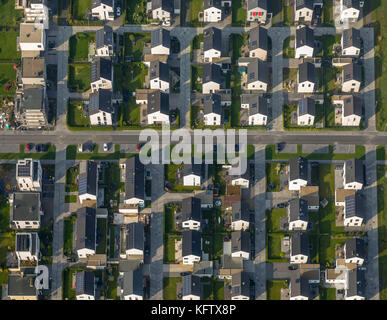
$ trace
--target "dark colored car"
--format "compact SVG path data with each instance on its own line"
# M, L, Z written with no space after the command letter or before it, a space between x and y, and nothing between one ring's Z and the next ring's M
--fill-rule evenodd
M297 270L298 268L298 266L296 265L291 265L287 268L290 270Z
M287 201L286 203L281 203L277 204L277 208L284 208L288 206L288 205Z
M278 143L277 146L277 152L278 152L282 151L285 145L285 143Z

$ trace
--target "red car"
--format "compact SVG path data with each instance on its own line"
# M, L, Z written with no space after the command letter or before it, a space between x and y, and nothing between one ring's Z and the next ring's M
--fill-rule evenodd
M31 145L30 144L26 144L25 148L27 152L28 151L31 151Z
M137 144L136 147L136 152L140 152L140 150L143 145L144 144Z

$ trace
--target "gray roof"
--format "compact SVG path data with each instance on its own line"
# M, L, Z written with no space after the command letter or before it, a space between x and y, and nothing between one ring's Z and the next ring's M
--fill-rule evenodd
M84 294L94 296L95 294L95 277L93 272L87 271L84 271L76 273L76 295L82 295Z
M204 114L206 115L212 113L219 114L217 115L222 115L223 113L223 109L221 105L221 100L220 95L216 94L210 94L204 96Z
M148 96L147 113L148 115L159 111L160 112L164 114L169 115L169 95L166 93L162 92L159 90L149 93Z
M363 184L364 182L364 168L363 163L361 160L357 159L353 158L355 159L350 159L345 161L345 173L346 183L358 182L359 183Z
M315 116L316 113L315 108L315 100L311 98L308 97L300 100L299 99L298 108L298 114L299 116L306 115L306 114Z
M269 74L268 69L268 65L264 62L258 59L254 59L254 61L250 62L248 65L247 70L247 74L248 78L247 79L247 83L252 83L256 81L260 81L264 83L268 84L268 78Z
M170 48L170 31L162 28L158 29L151 32L151 46L152 48L161 45L165 47Z
M119 272L126 272L133 271L139 268L140 264L141 264L141 260L122 260L122 258L119 262L119 264L118 268Z
M345 214L346 218L354 217L365 218L365 214L364 212L365 208L365 204L363 198L359 192L356 192L355 195L347 196L345 199Z
M349 259L357 257L364 259L366 257L365 252L365 243L363 239L357 238L351 238L346 241L345 245L346 259Z
M313 10L313 0L296 0L296 10L301 10L299 9L307 8Z
M298 221L296 220L308 221L308 206L307 201L300 199L296 198L298 199L294 199L290 200L289 207L289 222Z
M157 79L159 78L161 80L169 83L169 66L166 64L159 61L151 61L150 64L150 71L149 69L150 80Z
M201 300L202 298L202 287L199 276L191 275L185 275L187 276L183 276L183 296L192 295L200 297Z
M268 0L247 0L247 9L248 11L253 9L258 8L265 10L268 10Z
M249 116L257 114L268 115L268 108L267 99L265 99L263 95L253 94L242 94L241 97L241 104L248 104L249 106Z
M314 48L314 33L313 29L312 29L307 26L303 26L305 27L299 28L296 31L296 48L299 48L304 46L308 46L312 48Z
M143 223L139 222L137 223L131 223L126 226L126 246L125 250L135 249L140 250L144 250L144 227Z
M35 232L31 233L17 233L16 236L16 251L21 252L29 252L33 255L37 255L37 251L36 242L38 236L39 235ZM31 246L31 251L30 249Z
M268 36L267 29L264 28L260 26L258 26L250 30L249 35L249 50L261 49L267 51L268 49Z
M79 177L79 189L78 194L81 195L86 194L97 195L97 176L98 172L97 163L93 161L87 161L85 165L86 165L86 169L85 172L80 172Z
M96 208L84 207L77 210L76 229L76 250L87 248L95 251L96 245Z
M362 116L362 101L360 97L356 96L349 96L351 97L346 97L344 100L344 116L345 116L355 115Z
M174 4L174 0L152 0L152 10L159 9L157 8L162 8L162 10L167 11L171 13L173 12Z
M343 5L348 8L354 8L360 10L360 0L343 0Z
M134 197L145 200L145 166L141 162L138 155L134 156L125 160L126 167L125 196L127 200Z
M359 30L354 28L349 28L351 29L345 29L342 36L343 38L343 49L345 49L353 46L360 49L361 47L361 41L360 32Z
M92 115L101 112L110 113L110 115L113 111L112 102L112 90L101 89L97 91L89 94L89 105L88 107L89 111L89 115Z
M23 275L19 274L8 274L8 296L37 296L38 292L34 285L36 276L33 268L24 268L23 271Z
M300 254L304 255L309 256L309 239L307 233L295 232L291 235L291 252L292 256Z
M303 62L303 63L299 65L299 83L301 83L307 81L314 83L316 83L315 67L313 63L307 62Z
M201 257L202 253L201 246L201 233L200 231L192 230L186 230L182 231L182 256L185 257L183 256L193 255Z
M221 9L221 0L204 0L204 9L207 9L213 7L220 9Z
M250 253L251 244L250 233L251 232L240 230L242 231L233 231L231 235L232 236L231 243L232 249L232 253L240 251Z
M122 286L123 294L124 296L133 294L136 295L143 297L144 289L144 284L142 268L141 268L131 271L125 272L122 281Z
M15 192L14 195L13 205L12 212L12 221L39 221L40 215L40 193L32 192Z
M223 80L221 68L219 65L215 64L204 64L203 69L202 75L203 83L207 83L212 81L219 84L222 84Z
M250 295L250 280L247 272L240 272L232 275L232 279L231 284L232 287L231 292L231 296L234 297L241 295L249 297Z
M348 288L346 292L346 296L348 297L359 296L365 297L365 288L366 284L365 277L365 271L357 268L357 269L348 270L348 275L347 273L348 281Z
M192 220L201 222L201 200L198 198L194 197L191 197L183 199L182 204L182 219L183 221Z
M212 49L214 49L220 51L222 50L222 33L220 29L213 27L204 30L203 35L203 50L206 51Z
M291 297L304 296L309 298L310 293L310 289L309 282L307 278L300 276L302 277L297 278L291 277Z
M232 205L232 221L238 221L240 220L249 222L250 220L250 214L249 210L248 205L246 202L242 202L238 201L239 202L234 202Z
M113 44L113 31L111 27L107 25L104 25L104 28L97 30L96 35L96 48L102 48L105 46L112 46Z
M343 68L343 82L354 80L361 82L362 78L361 71L361 67L360 65L356 63L352 63L352 64L345 65Z
M295 157L290 159L289 163L290 171L290 181L298 179L306 180L307 182L308 178L308 160L305 158L298 156L300 157Z
M185 176L192 174L196 175L201 177L204 169L205 168L201 165L203 164L194 164L194 159L191 159L191 164L183 164L182 171L182 175Z
M109 7L113 7L113 0L92 0L92 8L95 8L101 5L101 4L111 6Z
M41 110L43 109L44 97L44 89L41 85L36 87L26 88L23 91L23 109L28 110Z
M99 80L102 78L112 81L112 66L111 59L109 58L95 57L91 64L91 82L94 82Z

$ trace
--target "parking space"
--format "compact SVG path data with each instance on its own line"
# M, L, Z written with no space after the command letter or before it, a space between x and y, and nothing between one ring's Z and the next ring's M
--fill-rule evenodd
M352 154L355 153L355 145L350 145L338 144L334 144L333 148L333 152L337 154L343 154L348 153Z
M284 154L293 153L297 153L297 144L292 144L282 143L284 144L280 144L279 150L277 146L277 149L278 153L286 153Z
M120 147L120 153L135 153L137 149L137 148L136 144L121 144Z
M20 148L18 144L0 144L0 153L19 153L19 148Z
M114 144L112 143L107 143L105 144L100 144L98 145L98 149L99 153L113 153L114 151Z
M320 144L303 144L302 147L302 152L311 154L314 153L321 154L328 153L329 151L329 147L328 145Z

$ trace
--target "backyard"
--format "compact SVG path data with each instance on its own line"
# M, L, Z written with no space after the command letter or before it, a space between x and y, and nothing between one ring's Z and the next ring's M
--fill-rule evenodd
M246 9L243 8L243 4L242 0L234 0L232 3L232 25L237 26L244 26L246 23Z
M67 116L66 114L67 119L67 123L68 127L79 128L88 128L90 125L90 119L86 116L85 116L83 111L82 102L70 102L68 103Z
M70 217L66 217L64 220L64 244L63 251L64 255L69 256L69 257L74 256L73 247L73 230L74 224L76 220L76 216L72 216Z
M72 14L75 20L86 20L86 14L88 9L91 9L91 0L71 0L72 8Z
M133 92L144 87L145 78L148 72L147 66L140 62L134 62L130 63L123 63L114 65L114 91L123 91L127 90Z
M68 71L69 75L68 88L75 89L79 92L85 92L89 90L90 88L90 69L91 67L89 63L79 63L77 64L69 64Z
M13 0L3 0L1 1L0 2L0 27L13 27L18 25L21 21L23 14L23 10L15 10L15 1Z
M281 300L281 288L288 288L288 285L286 280L270 280L272 281L267 281L266 287L267 289L267 300Z
M163 299L166 300L176 300L177 290L177 286L175 285L179 282L182 282L182 277L175 277L173 278L169 277L167 278L163 278Z
M164 223L163 227L164 243L164 263L175 263L175 240L181 239L181 232L175 230L175 213L180 207L176 204L170 203L164 206Z
M107 219L105 218L97 218L97 241L96 254L106 254L106 246L107 228Z
M143 52L144 45L149 44L151 40L151 34L149 33L124 33L124 55L125 59L129 59L132 61L137 62L141 62L141 60Z
M200 11L203 15L204 11L204 2L201 0L189 0L189 11L188 15L190 23L192 27L199 27L203 25L203 22L199 22L199 15Z
M74 192L78 191L78 183L76 183L76 179L79 173L79 167L77 166L73 166L75 167L68 168L66 172L66 182L65 191L68 192Z
M14 69L14 65L10 63L4 63L0 64L0 96L12 95L15 93L16 89L16 70Z
M202 78L203 66L195 65L191 65L191 90L193 91L202 92L202 82L201 84Z
M1 31L0 34L0 41L1 45L0 50L0 60L11 60L16 62L20 60L20 55L21 57L20 51L17 51L16 48L17 37L19 36L19 32L10 30L8 31Z
M93 32L82 32L74 35L70 37L69 42L69 59L73 61L87 61L88 57L89 43L95 41L95 36L97 35Z
M128 0L124 0L124 8L126 8L126 18L125 23L128 24L147 24L146 3L148 3L144 0L136 1Z

